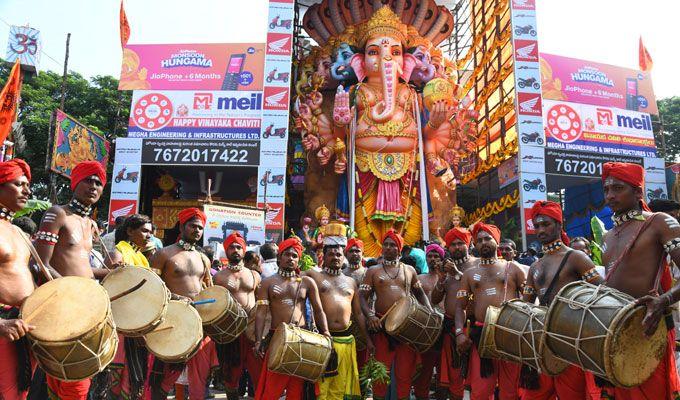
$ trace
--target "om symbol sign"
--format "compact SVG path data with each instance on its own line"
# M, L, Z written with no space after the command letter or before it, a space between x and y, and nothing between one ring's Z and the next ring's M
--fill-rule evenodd
M16 33L15 36L16 43L10 43L11 49L18 54L23 54L27 52L31 55L35 55L37 51L37 42L36 38L32 37L22 33ZM20 48L15 48L15 44Z

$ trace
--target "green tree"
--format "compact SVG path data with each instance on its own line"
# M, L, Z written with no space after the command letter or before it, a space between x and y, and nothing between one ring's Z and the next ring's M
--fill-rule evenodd
M18 121L21 123L23 135L27 144L17 155L28 162L33 172L33 189L35 198L48 199L48 175L45 168L48 151L49 122L53 111L58 108L60 103L62 76L50 71L44 71L36 75L24 75ZM132 92L118 91L118 80L110 76L96 76L88 80L78 73L70 71L67 80L64 111L98 133L103 134L111 143L113 138L127 135L127 125ZM58 202L66 201L69 197L68 182L62 178L58 178ZM12 66L0 59L0 85L4 86ZM105 218L108 208L108 201L103 201L99 204L100 218ZM102 199L109 199L110 185L106 186ZM108 167L110 175L112 165Z
M676 96L659 100L657 103L659 110L660 116L663 122L663 126L666 154L665 158L667 162L676 162L680 161L680 97Z

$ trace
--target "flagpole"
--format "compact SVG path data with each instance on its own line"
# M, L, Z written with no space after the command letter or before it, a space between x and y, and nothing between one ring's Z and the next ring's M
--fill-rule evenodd
M48 153L47 158L49 162L47 169L49 176L49 196L50 200L53 204L57 204L57 192L56 188L57 184L57 175L51 169L53 150L53 148L56 144L54 134L55 131L52 126L53 121L51 121L49 132L48 145ZM60 109L65 112L66 87L67 85L69 49L71 33L67 33L64 65L61 89L60 102Z

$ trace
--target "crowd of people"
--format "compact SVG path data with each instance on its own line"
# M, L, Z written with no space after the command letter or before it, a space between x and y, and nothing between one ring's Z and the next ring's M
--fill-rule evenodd
M440 240L407 247L398 231L390 230L381 238L382 254L376 259L363 258L363 242L347 235L347 227L335 221L326 226L319 255L294 235L278 243L266 243L250 251L240 233L231 233L222 244L227 259L216 257L212 249L200 247L207 216L198 208L186 208L178 214L180 236L176 242L164 245L154 236L155 227L149 217L138 213L116 221L116 230L106 235L91 216L106 183L106 173L97 162L82 162L71 173L72 200L66 205L55 205L45 211L37 228L28 217L13 219L14 214L25 207L30 196L30 167L20 159L0 163L0 301L0 399L46 398L67 399L105 398L126 399L165 399L170 394L183 398L198 399L206 398L208 386L222 387L230 400L247 392L259 400L316 398L338 400L367 398L415 399L462 399L467 389L471 399L615 399L670 399L679 396L674 356L675 332L666 311L680 299L680 289L672 283L667 261L680 262L680 225L675 218L679 207L668 201L656 204L669 213L652 213L643 200L644 171L640 166L620 163L605 163L602 178L606 201L614 213L614 228L604 236L603 266L596 266L589 256L587 238L567 238L560 204L548 201L536 201L530 213L540 246L519 256L516 245L495 226L480 221L469 228L455 226ZM222 285L249 315L254 325L253 340L244 333L231 343L219 344L206 335L186 363L172 364L150 355L141 340L121 335L114 361L95 378L69 382L38 372L26 338L35 327L19 317L20 307L36 288L51 278L74 276L100 280L123 265L147 269L159 275L174 299L191 303L207 286ZM576 280L606 285L632 296L647 309L640 329L651 335L660 323L669 328L666 354L652 376L640 386L628 388L615 387L573 364L558 376L550 376L509 361L484 357L480 350L480 337L490 306L499 307L512 298L549 307L560 289ZM272 333L283 324L306 328L332 339L333 355L322 378L315 383L267 369ZM442 334L432 347L422 353L386 333L384 318L401 298L411 297L429 312L443 314ZM359 380L360 371L371 359L382 363L393 378L390 383L375 380L370 386Z

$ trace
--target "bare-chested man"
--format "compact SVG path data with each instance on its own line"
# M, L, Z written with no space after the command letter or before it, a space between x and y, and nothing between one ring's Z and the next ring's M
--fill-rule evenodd
M595 284L602 284L602 277L597 273L595 265L585 253L571 249L566 244L567 238L562 229L563 217L560 205L554 202L546 201L537 201L532 208L531 215L537 238L542 244L543 257L532 265L523 292L523 300L532 303L538 298L541 305L550 306L552 300L562 287L571 282L582 280ZM534 376L524 386L524 400L543 400L552 399L556 396L561 400L574 400L587 398L588 389L584 372L576 366L571 365L561 374L554 377L530 370L529 374Z
M437 243L426 246L425 255L428 268L428 272L424 274L419 274L418 278L427 297L433 307L438 306L442 300L440 297L436 303L433 298L433 294L437 285L445 274L443 271L443 263L445 256L445 250ZM443 333L435 344L425 352L420 354L421 363L420 372L417 379L413 381L414 393L417 400L429 399L430 386L435 366L438 371L441 371L440 365L441 353L443 341ZM449 389L437 387L435 397L438 399L445 399Z
M259 273L244 267L244 258L246 247L246 241L239 233L234 232L225 239L223 244L228 264L213 277L214 284L222 286L228 289L234 299L249 313L255 307L256 297L256 290L260 285L261 279ZM238 400L239 380L244 370L247 370L255 388L257 385L262 361L252 352L253 344L243 332L239 339L227 344L216 344L216 348L221 370L223 374L228 400Z
M516 261L517 255L516 244L512 239L506 238L502 238L500 243L498 249L502 258L507 261L513 263L523 271L526 276L529 270L529 266L520 263Z
M363 264L363 253L364 245L363 241L357 238L352 238L347 241L347 245L345 251L345 255L349 265L342 271L345 275L353 278L358 285L360 286L367 270Z
M368 335L365 319L361 311L359 285L351 278L342 273L342 268L345 258L343 253L347 242L345 233L346 227L340 224L332 222L326 226L326 234L323 241L324 265L322 271L310 270L303 273L313 279L319 289L320 298L333 340L333 347L337 356L337 365L330 366L330 370L336 369L336 373L326 376L319 384L319 400L329 400L349 398L356 398L361 396L355 339L352 333L351 324L356 323L359 329L367 339L368 353L374 352L373 344ZM335 233L341 234L338 236L331 236Z
M71 172L71 189L74 195L68 205L54 205L44 213L39 229L36 235L35 247L39 255L45 263L55 269L63 276L78 276L88 278L103 278L108 273L107 269L92 268L90 262L90 255L93 245L93 239L98 228L95 222L90 217L94 205L100 198L106 182L106 172L100 163L93 161L86 161L78 164ZM48 387L55 396L61 399L86 399L91 381L87 379L76 382L64 382L47 375Z
M449 254L452 258L444 260L440 269L440 278L436 285L432 295L432 301L439 303L443 300L444 311L443 336L443 342L440 361L441 371L439 378L439 387L445 390L440 391L441 398L445 398L447 392L452 400L462 399L464 395L465 379L461 370L464 360L455 349L455 323L456 307L458 302L457 293L460 289L463 272L478 265L479 260L468 253L472 237L471 233L467 229L460 227L449 229L444 238Z
M275 329L283 323L304 327L307 322L305 318L305 303L308 299L313 310L315 323L320 333L330 337L326 316L322 307L317 286L313 279L307 276L300 277L298 265L303 249L300 240L295 236L280 243L278 249L278 272L263 280L257 292L257 305L255 325L255 330L257 341L253 349L266 364L268 355L266 347ZM303 400L304 381L300 378L277 373L263 367L256 391L255 400L279 400L285 389L286 399L295 400ZM264 337L264 325L267 312L271 313L271 329L263 343L260 339Z
M603 259L607 272L605 284L637 298L637 303L646 306L647 312L641 327L647 335L653 333L660 323L668 327L668 343L665 354L656 370L649 379L639 386L628 388L602 388L612 397L618 399L670 399L678 396L678 376L673 355L675 336L667 309L680 299L680 285L672 286L670 272L665 264L667 255L680 266L680 225L677 220L663 213L652 214L644 202L644 169L638 165L622 163L604 163L602 176L605 200L614 213L614 228L607 232L604 238L604 250Z
M0 304L6 305L0 309L0 399L22 400L26 398L31 376L31 365L28 355L28 343L23 338L33 327L18 317L21 304L34 290L34 281L29 268L30 253L20 230L11 224L14 213L24 208L31 194L30 185L31 174L29 166L22 159L15 159L0 163L0 238Z
M204 288L212 285L209 259L196 248L203 234L206 218L205 214L196 208L183 209L178 215L180 232L180 240L175 244L163 248L155 253L151 261L151 268L158 272L174 298L190 301ZM207 335L196 354L188 361L186 366L189 382L189 394L191 399L203 399L207 380L210 371L212 360L216 357L214 344ZM166 398L168 393L181 373L177 368L172 368L156 359L153 367L152 376L149 381L149 386L153 400Z
M471 387L471 400L491 399L497 384L499 388L499 399L504 400L517 400L520 365L512 362L480 358L478 351L479 341L488 306L500 306L504 301L519 297L525 278L524 274L516 265L497 258L497 249L500 238L500 230L495 226L479 222L473 226L472 236L476 239L476 246L481 257L477 266L464 270L460 289L457 293L458 300L455 318L457 351L462 354L469 352L469 368L468 377ZM474 322L468 333L464 331L468 301L470 294L474 299Z
M410 395L411 380L415 370L417 353L409 345L402 343L398 343L385 332L380 318L387 312L393 304L412 293L421 304L432 310L429 300L425 294L419 281L415 269L399 261L399 257L404 243L403 238L391 228L382 239L382 263L369 268L360 287L362 292L361 303L362 310L367 319L369 329L372 333L372 339L375 346L375 358L386 366L389 371L395 365L395 373L398 399L406 398ZM374 399L384 399L388 388L383 384L374 383L373 387ZM375 292L376 297L373 311L369 304Z

